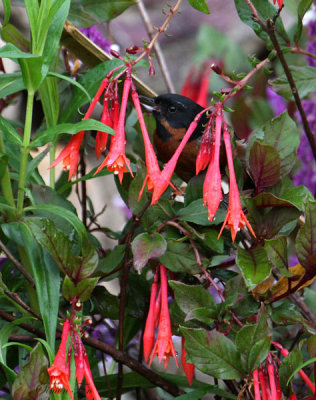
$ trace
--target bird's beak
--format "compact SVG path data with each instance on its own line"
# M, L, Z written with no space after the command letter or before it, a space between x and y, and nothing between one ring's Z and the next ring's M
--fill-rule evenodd
M147 111L149 112L158 111L158 108L156 104L155 103L155 98L152 98L141 95L139 95L140 102L143 107Z

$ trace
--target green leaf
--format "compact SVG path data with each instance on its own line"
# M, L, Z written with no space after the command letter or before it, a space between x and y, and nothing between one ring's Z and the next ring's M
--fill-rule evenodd
M75 214L68 210L62 207L56 205L46 204L38 204L34 206L31 206L27 207L23 210L28 211L33 211L42 212L58 216L62 218L72 225L82 239L86 237L87 236L87 232L85 227L83 224Z
M49 260L35 240L31 229L26 222L12 222L1 226L7 236L21 247L25 252L29 261L32 271L32 275L34 279L40 312L43 320L47 340L51 348L54 349L55 341L55 336L59 303L60 302L55 300L59 298L60 279L58 269Z
M112 135L116 132L113 129L101 122L93 119L86 119L74 124L68 123L59 124L48 129L43 132L31 142L31 147L36 147L44 145L49 142L53 142L57 139L57 135L62 133L75 134L81 131L88 130L94 130L99 131L106 132Z
M13 73L9 73L3 74L1 75L0 86L0 98L3 98L10 95L21 91L25 89L25 85L22 77L22 73L20 72L17 72Z
M47 75L49 66L44 64L42 57L34 57L32 58L19 58L19 63L21 68L23 80L26 87L28 91L35 93L35 92L40 86L43 81Z
M80 83L65 75L60 74L55 72L49 72L48 75L49 76L58 78L64 80L68 82L72 85L75 86L86 95L87 100L91 103L92 99L88 92L86 90Z
M249 290L253 289L261 282L267 278L270 274L271 268L272 266L269 260L266 252L263 247L259 247L253 248L246 250L240 247L239 246L238 250L236 262L239 267L240 268L246 284Z
M158 257L165 253L167 248L167 244L164 238L160 234L156 233L151 235L147 233L142 233L135 238L132 242L131 246L134 258L133 264L136 271L140 273L143 268L145 267L149 260L149 259Z
M192 319L196 319L201 321L210 323L216 318L217 314L217 309L215 301L211 293L200 286L187 285L176 281L169 281L169 285L174 291L175 299L177 303L180 308L186 315L186 321ZM204 317L200 318L199 314L202 315L201 310L207 311L207 318ZM193 312L199 310L198 315Z
M194 8L201 12L206 14L210 14L210 12L207 4L205 0L188 0L188 3Z
M20 145L23 143L21 135L19 135L15 128L5 119L0 115L0 130L4 133L6 140L7 140L12 143Z
M216 378L221 379L240 379L245 375L241 365L240 355L233 342L220 332L212 331L208 335L203 329L189 329L182 327L180 327L182 333L185 338L185 346L189 358L199 370Z
M244 356L247 362L249 368L249 355L251 350L255 344L261 340L266 338L269 333L269 328L267 322L267 314L265 310L266 309L262 309L257 324L253 325L249 325L245 326L238 331L236 338L236 344L238 351Z
M266 240L264 246L267 252L268 257L271 262L279 271L283 276L293 276L288 270L288 266L287 243L287 239L284 235L274 240Z
M209 248L218 253L224 253L224 241L223 237L218 238L218 231L214 229L208 228L207 228L203 230L204 240L204 244Z
M313 0L301 0L298 7L297 14L297 24L296 31L294 39L295 43L296 43L300 40L302 32L302 28L303 28L302 22L303 18L306 13L310 8L313 3Z
M227 211L220 206L212 222L208 221L208 209L203 204L203 199L198 199L193 201L187 206L178 210L177 214L179 221L185 221L194 223L199 225L206 226L218 224L224 221Z
M38 18L39 12L39 2L36 0L30 0L26 2L25 1L25 6L28 16L30 26L31 30L31 34L33 39L33 42L36 41L37 33Z
M301 98L303 98L312 93L316 91L316 72L314 67L310 67L308 66L304 67L296 66L291 66L289 67L296 85L299 94ZM287 100L294 100L291 89L285 74L281 74L279 77L269 82L273 90L283 97Z
M30 354L30 358L28 362L22 367L15 380L12 389L12 393L14 400L20 400L31 399L38 400L42 399L44 394L49 390L49 379L47 371L48 365L48 361L44 354L42 347L39 342L34 348Z
M71 5L70 12L68 18L74 25L82 27L87 27L98 24L104 22L108 22L116 17L121 14L124 10L133 5L136 4L136 0L82 0L84 1L76 0L72 0Z
M268 187L273 186L280 180L280 157L278 151L274 147L270 145L266 145L256 140L253 144L250 149L249 156L249 165L251 174L255 183L257 192L259 192Z
M253 199L257 208L282 207L295 207L302 212L305 200L312 200L313 196L308 189L304 186L295 186L292 181L292 180L287 177L283 179L276 185L267 192L261 193Z
M117 268L120 264L123 261L126 249L126 245L119 245L109 252L109 253L106 257L101 259L99 263L97 271L107 274L109 274Z
M185 243L178 242L175 240L168 240L167 245L167 250L164 254L159 257L159 261L168 269L174 272L185 272L193 274L200 272L200 267L196 263L195 256L190 245Z
M54 126L57 124L59 113L59 97L57 83L55 77L47 77L42 84L39 89L39 93L46 121L47 126L50 127Z
M296 154L300 141L300 133L295 123L286 111L279 116L266 123L262 128L264 133L264 140L265 144L272 146L278 151L281 163L280 168L280 178L282 178L292 170L296 158Z
M267 357L270 351L270 346L271 338L269 337L265 337L260 340L254 344L250 351L248 361L248 369L251 373L254 369L258 368L261 363L266 360Z
M283 393L287 396L288 396L292 393L291 387L288 386L288 383L294 372L300 369L303 362L303 358L302 353L301 351L297 349L298 350L294 350L287 355L283 360L280 367L279 371L280 385Z
M11 24L7 24L7 25L1 28L1 38L4 42L13 44L14 45L21 50L23 50L27 52L29 52L30 48L30 43L27 39L24 34L13 25Z
M254 21L253 17L252 12L248 4L243 0L235 0L235 6L241 20L246 24L252 28L256 34L258 36L268 44L268 47L271 43L270 38L266 32L261 27L258 22ZM277 11L275 7L266 0L252 0L252 4L257 11L260 19L264 21L264 22L269 19L273 20L273 18ZM289 43L290 40L284 27L281 17L276 18L276 33L280 35L280 39L282 39L283 43Z
M308 201L305 206L305 223L303 227L301 227L297 235L296 242L296 253L299 260L302 265L306 270L308 274L309 273L315 274L316 247L316 201Z
M66 300L70 302L76 298L82 302L86 301L90 298L91 294L98 282L98 278L87 278L81 281L76 284L67 276L66 276L63 283L62 290L63 295Z
M17 47L11 43L8 43L0 49L0 57L5 58L14 59L12 60L19 59L40 59L40 57L31 53L24 52L22 51Z
M56 55L57 50L60 43L60 39L63 29L64 24L67 18L70 6L71 0L55 0L51 5L49 12L45 12L44 7L42 15L39 19L41 23L38 28L39 28L37 34L38 40L43 48L43 59L45 64L50 65ZM42 43L45 39L45 43L44 47ZM41 1L41 8L44 3Z

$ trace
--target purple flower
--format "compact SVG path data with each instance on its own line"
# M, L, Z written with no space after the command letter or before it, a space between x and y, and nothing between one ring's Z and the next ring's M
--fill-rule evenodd
M96 25L86 28L80 28L80 31L89 39L103 50L107 52L108 53L110 53L111 47L111 43L110 41L105 39L103 35L98 31L97 26L98 25Z
M302 162L302 166L300 170L294 175L293 180L294 184L297 185L303 184L314 194L316 190L316 167L312 152L307 138L304 132L302 132L300 144L298 150L298 156ZM302 104L308 121L312 132L316 140L316 97L314 96L307 100L303 100ZM299 113L297 111L296 116L300 124L302 123Z
M266 92L267 99L276 117L277 116L278 116L287 109L286 104L283 98L275 92L268 86L267 85Z

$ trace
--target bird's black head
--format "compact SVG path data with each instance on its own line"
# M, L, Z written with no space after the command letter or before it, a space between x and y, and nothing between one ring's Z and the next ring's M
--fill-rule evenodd
M162 137L163 139L167 139L168 134L165 130L166 122L172 129L187 129L197 114L203 110L202 107L190 99L184 96L176 94L163 94L151 99L146 98L146 103L150 104L150 108L157 122L158 132ZM191 140L201 135L203 130L202 126L207 121L204 113L199 123L199 129L196 130L191 138Z
M155 104L153 112L154 117L159 121L166 120L172 128L188 128L190 124L198 113L204 109L199 105L190 99L184 96L176 94L164 94L159 96L154 99L154 104Z

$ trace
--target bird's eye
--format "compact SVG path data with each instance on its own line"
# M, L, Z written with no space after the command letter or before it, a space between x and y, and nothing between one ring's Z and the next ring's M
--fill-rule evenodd
M174 106L170 106L168 109L169 112L171 113L175 113L177 110L178 109Z

